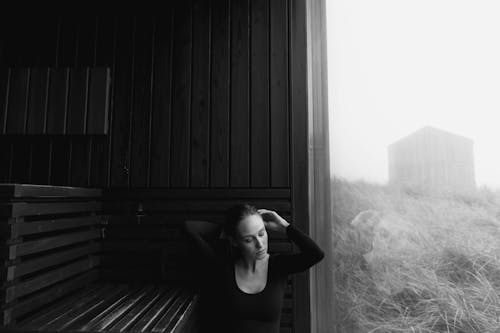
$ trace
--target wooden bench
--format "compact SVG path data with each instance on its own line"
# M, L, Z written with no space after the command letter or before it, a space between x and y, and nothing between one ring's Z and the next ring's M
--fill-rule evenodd
M136 190L119 189L105 191L70 187L4 184L0 188L0 220L1 238L0 259L4 262L0 271L1 291L0 331L20 332L162 332L189 333L198 331L199 300L194 287L190 268L186 265L189 247L180 230L181 222L187 219L222 222L225 210L232 204L243 201L276 210L285 218L289 218L291 210L289 190L213 190L156 189ZM281 333L293 332L293 277L288 281L281 318ZM292 244L284 236L270 232L269 252L288 252L293 250Z
M53 332L57 331L112 332L136 331L147 332L195 332L197 328L196 313L198 297L188 285L169 283L160 279L153 283L128 277L124 283L103 278L102 270L106 267L102 250L107 218L103 213L103 199L101 190L62 187L10 184L1 184L0 189L0 222L2 247L0 253L3 264L0 274L1 282L1 323L0 330L12 332ZM134 266L127 252L125 246L123 257Z

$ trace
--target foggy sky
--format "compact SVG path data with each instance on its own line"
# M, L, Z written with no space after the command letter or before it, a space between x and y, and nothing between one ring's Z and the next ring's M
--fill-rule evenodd
M330 129L332 173L350 180L361 179L384 184L388 179L387 145L425 126L433 126L472 139L474 143L476 183L500 189L500 1L469 0L326 0L327 12Z

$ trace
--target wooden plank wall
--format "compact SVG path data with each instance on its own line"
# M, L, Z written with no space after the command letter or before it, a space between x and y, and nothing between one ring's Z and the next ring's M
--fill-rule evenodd
M14 14L1 24L10 29L1 39L0 114L1 133L0 144L5 157L0 163L0 181L45 184L102 187L136 187L211 188L244 187L275 188L290 187L290 74L290 0L188 0L170 4L158 16L57 16L52 18L41 15L22 20ZM87 67L109 67L111 74L111 105L109 133L105 136L81 135L78 119L71 118L75 110L83 106L66 102L63 96L71 96L76 84L67 86L62 83L85 73ZM55 69L49 84L58 85L67 92L50 94L48 98L53 108L49 108L46 122L25 116L31 109L43 108L47 101L33 90L43 89L47 74L42 68ZM25 126L30 136L17 136L7 129ZM29 88L34 99L27 98Z

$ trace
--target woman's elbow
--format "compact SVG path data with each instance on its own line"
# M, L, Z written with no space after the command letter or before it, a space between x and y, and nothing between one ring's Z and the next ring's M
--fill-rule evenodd
M318 248L318 252L315 258L316 263L320 262L324 258L325 254L323 250L319 249Z

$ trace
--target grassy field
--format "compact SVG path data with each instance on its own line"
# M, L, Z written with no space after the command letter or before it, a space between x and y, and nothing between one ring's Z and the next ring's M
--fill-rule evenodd
M335 259L334 268L336 289L335 295L341 319L337 327L339 332L481 332L500 332L500 194L484 188L470 194L427 194L411 189L400 189L360 182L355 183L337 179L333 181ZM364 255L361 246L347 237L352 219L360 212L369 209L378 210L382 216L380 225L376 229L372 252Z

